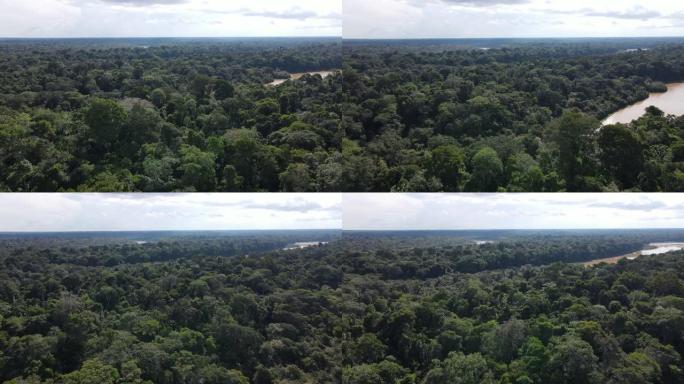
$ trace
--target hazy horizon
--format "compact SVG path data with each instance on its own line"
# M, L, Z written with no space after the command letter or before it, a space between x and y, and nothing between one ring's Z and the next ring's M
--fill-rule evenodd
M277 232L279 233L296 232L372 232L376 233L421 232L457 233L466 232L581 232L599 232L622 231L630 232L645 231L653 231L684 230L684 226L680 227L636 228L622 228L618 227L612 228L483 228L461 229L343 229L331 227L329 228L308 228L286 229L271 228L261 229L172 229L168 230L160 229L122 230L70 230L36 231L27 230L23 231L0 231L0 235L25 234L97 234L102 233L113 234L136 233L239 233Z
M159 40L172 40L176 39L181 40L264 40L315 40L319 39L324 40L342 40L342 36L333 36L335 35L325 36L319 36L123 36L109 37L87 36L70 37L66 36L56 36L18 37L0 36L0 40L125 40L132 39Z
M62 234L95 233L179 233L183 232L198 233L210 232L217 233L234 233L243 232L247 233L262 232L308 232L306 231L322 232L343 231L342 229L331 227L329 228L308 228L286 229L271 228L261 229L165 229L118 230L97 230L93 231L89 230L60 230L38 231L24 230L26 231L0 231L0 235L19 234Z
M457 37L453 36L421 37L380 37L376 38L356 37L346 37L339 35L323 35L317 36L313 35L271 36L184 36L137 36L133 35L129 36L40 36L24 37L0 36L0 40L89 40L87 39L98 40L157 39L162 40L173 40L175 39L186 40L295 40L299 39L306 40L315 40L319 39L332 40L444 40L610 40L614 39L623 40L637 40L641 39L650 40L684 39L684 32L682 35L662 36L576 36L569 37L555 36L539 36L521 37L501 36L479 37Z
M684 32L682 35L664 36L573 36L569 37L557 36L541 36L519 37L501 36L479 37L456 37L452 36L434 37L397 37L387 38L342 37L342 40L368 40L372 41L395 40L476 40L611 40L615 39L620 40L640 40L638 39L653 40L684 39Z

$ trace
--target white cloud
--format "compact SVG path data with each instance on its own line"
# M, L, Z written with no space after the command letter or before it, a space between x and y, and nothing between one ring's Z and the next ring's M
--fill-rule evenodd
M345 194L343 198L343 221L345 230L396 230L463 229L549 229L616 228L684 228L684 195L674 194Z
M5 37L187 37L298 36L340 36L342 31L341 18L341 0L123 0L0 0L0 36Z
M0 232L31 231L180 230L295 229L400 230L461 229L561 229L584 228L684 228L684 195L678 194L388 194L289 194L283 193L263 194L16 194L0 194Z
M341 194L130 194L15 194L0 194L0 232L85 231L148 230L228 230L251 229L328 229L341 228Z
M645 3L637 0L605 0L600 2L588 0L460 0L344 0L344 26L343 37L348 38L440 38L499 37L591 37L640 36L673 36L684 35L684 6L681 2L666 0L653 0Z

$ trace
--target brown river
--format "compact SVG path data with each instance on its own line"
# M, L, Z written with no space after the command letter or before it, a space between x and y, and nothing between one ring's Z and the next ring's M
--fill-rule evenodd
M322 245L328 244L328 242L296 242L283 248L281 249L284 250L288 250L301 249Z
M665 114L684 115L684 83L671 83L667 85L668 91L664 93L651 93L648 98L618 111L611 115L602 122L603 125L607 125L619 123L627 124L640 117L645 114L645 109L650 106L654 106L665 112Z
M643 255L656 255L684 249L684 243L674 242L669 242L667 243L649 243L643 250L623 255L614 257L597 259L581 263L586 266L593 266L602 263L613 264L617 263L621 259L626 258L630 260L633 260Z
M327 71L316 71L312 72L294 73L290 74L290 79L276 79L266 85L271 86L276 86L281 84L289 80L297 80L307 74L313 75L317 74L324 78L325 78L337 72L337 70L331 70Z

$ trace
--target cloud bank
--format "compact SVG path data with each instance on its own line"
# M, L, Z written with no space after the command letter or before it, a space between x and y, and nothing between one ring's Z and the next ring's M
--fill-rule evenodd
M317 229L341 229L341 194L155 194L151 193L139 194L18 194L6 193L0 195L0 232L104 231L171 230Z
M345 194L343 198L343 218L345 230L408 230L453 229L589 229L612 228L684 228L684 196L676 194L607 194L370 194Z
M684 3L667 0L654 0L647 2L635 0L606 0L602 1L584 0L567 1L563 0L421 0L344 0L344 38L456 38L497 37L623 37L646 36L684 36Z
M684 195L674 194L422 194L323 194L182 194L8 194L0 194L0 232L182 230L307 229L386 230L475 229L573 229L596 228L684 228Z
M0 37L223 37L342 36L341 0L122 0L0 0Z

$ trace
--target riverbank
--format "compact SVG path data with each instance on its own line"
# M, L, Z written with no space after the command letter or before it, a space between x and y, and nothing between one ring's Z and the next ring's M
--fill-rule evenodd
M639 251L633 252L623 255L612 257L596 259L582 263L580 263L586 267L597 265L603 263L610 264L614 264L625 258L629 260L633 260L641 256L663 254L684 249L684 243L678 242L666 242L664 243L650 243L643 249Z
M610 264L614 264L618 263L622 259L626 258L629 260L633 260L641 256L641 251L637 251L624 255L606 258L596 259L586 262L581 263L586 267L591 267L603 263Z

